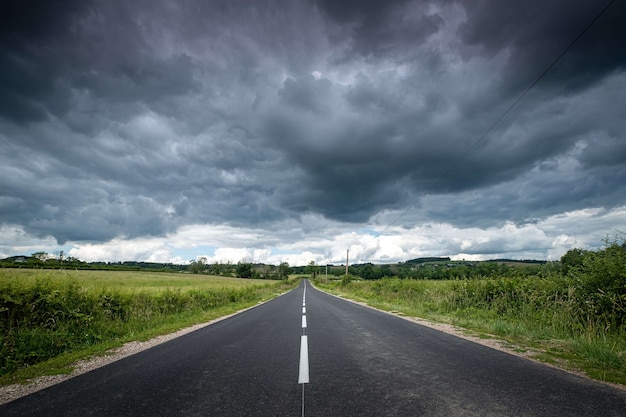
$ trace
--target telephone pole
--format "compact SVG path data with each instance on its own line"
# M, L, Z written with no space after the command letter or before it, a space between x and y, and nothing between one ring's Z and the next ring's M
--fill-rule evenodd
M349 256L349 249L347 249L346 260L346 266L345 275L348 275Z

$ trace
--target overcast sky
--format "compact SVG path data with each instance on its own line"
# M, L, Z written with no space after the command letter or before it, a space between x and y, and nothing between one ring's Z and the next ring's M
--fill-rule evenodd
M343 263L349 248L351 262L393 263L423 256L450 256L455 259L558 259L570 248L598 249L606 238L625 237L626 214L626 2L615 2L510 112L498 120L608 3L595 0L368 1L152 0L61 1L9 0L0 5L0 257L44 251L91 261L140 260L177 263L204 256L213 261L307 264Z

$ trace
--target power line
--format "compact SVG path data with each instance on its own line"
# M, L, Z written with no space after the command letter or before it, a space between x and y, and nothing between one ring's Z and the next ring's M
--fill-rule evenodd
M544 77L557 63L563 57L612 5L617 0L610 0L604 7L590 22L570 43L550 64L522 93L489 127L483 134L466 149L464 153L455 160L438 178L434 185L438 185L474 150L479 143L483 141L488 134L507 116ZM388 229L394 225L411 210L417 205L421 198L420 196L416 201L403 211L388 225L380 232L375 235L372 239L376 238L385 233Z

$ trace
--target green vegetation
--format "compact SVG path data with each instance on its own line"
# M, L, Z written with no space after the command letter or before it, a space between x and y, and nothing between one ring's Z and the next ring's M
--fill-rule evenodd
M481 276L473 269L469 275L459 275L453 280L415 280L392 278L365 281L346 276L339 281L324 282L321 278L316 284L332 292L363 301L375 307L442 322L446 322L484 334L494 335L512 343L541 351L538 359L581 370L596 379L626 384L626 244L607 243L605 248L596 252L574 250L567 253L560 264L546 264L541 266L506 268L499 267ZM464 271L460 268L448 268L447 271Z
M156 335L168 333L190 325L207 321L271 298L296 285L296 281L245 280L204 275L118 271L78 271L15 269L0 269L0 383L5 384L44 373L69 371L68 366L78 358L101 352L133 340L145 340Z
M48 269L101 270L125 270L163 272L175 272L188 271L189 265L183 265L167 263L144 262L136 261L114 262L85 262L73 257L64 257L62 250L56 256L43 252L36 252L28 256L12 256L4 259L0 259L0 268L25 268Z
M216 262L210 265L205 257L200 257L191 261L187 264L178 264L134 261L114 262L85 262L73 257L64 257L62 250L56 256L45 252L36 252L28 256L13 256L0 260L0 268L41 269L86 270L126 271L177 272L189 272L195 274L202 274L227 277L233 277L255 279L286 280L291 272L290 266L285 261L279 265L254 264L247 262L240 262L236 264Z

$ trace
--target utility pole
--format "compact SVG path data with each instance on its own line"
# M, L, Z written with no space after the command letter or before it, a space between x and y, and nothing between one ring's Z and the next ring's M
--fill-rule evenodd
M346 266L345 275L348 275L349 256L349 249L347 249L346 262Z

